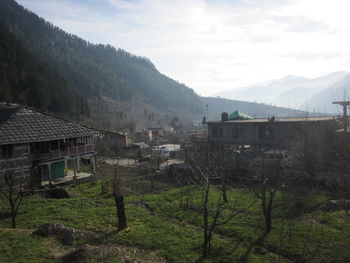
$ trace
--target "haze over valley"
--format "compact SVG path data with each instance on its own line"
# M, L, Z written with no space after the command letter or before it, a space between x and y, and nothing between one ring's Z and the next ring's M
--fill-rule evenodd
M263 103L307 111L322 113L340 113L342 109L339 109L336 105L332 105L332 101L337 101L348 100L350 97L350 73L343 71L331 73L326 75L311 79L300 76L295 76L291 75L280 79L266 81L264 82L216 93L212 95L230 99L234 99L246 101Z

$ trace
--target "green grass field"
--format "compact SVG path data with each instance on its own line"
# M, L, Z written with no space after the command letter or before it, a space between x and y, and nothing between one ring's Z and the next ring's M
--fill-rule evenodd
M100 195L101 187L99 182L67 188L72 198L64 199L48 199L37 195L25 196L17 218L17 231L10 230L10 218L0 219L0 262L59 262L64 254L87 245L115 250L118 246L132 250L144 251L150 259L143 262L196 262L200 257L203 234L202 230L201 191L198 187L190 186L173 188L169 190L130 195L126 199L126 210L129 228L121 232L117 232L116 209L111 195ZM254 199L252 192L244 189L230 189L228 193L229 203L225 205L221 221L232 211L250 206L227 223L217 228L214 234L212 244L211 262L236 262L250 250L248 262L350 262L349 215L344 211L323 213L312 208L330 198L325 192L309 192L303 196L302 204L303 210L298 217L291 217L296 208L292 205L274 210L273 230L262 243L253 245L263 232L263 221L259 201ZM30 235L31 230L35 230L40 224L47 223L60 223L77 229L80 233L74 244L73 248L50 242L45 238ZM103 258L94 253L89 257L75 262L122 262L120 255L112 254ZM218 188L212 187L210 204L214 206L219 194ZM7 203L1 199L0 211L8 211ZM278 193L276 202L280 202L284 197L282 193ZM91 238L92 234L99 239Z

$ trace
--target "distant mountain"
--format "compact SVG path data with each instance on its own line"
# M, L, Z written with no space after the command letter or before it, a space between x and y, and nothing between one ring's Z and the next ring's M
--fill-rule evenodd
M268 81L248 86L222 92L217 93L213 95L232 99L241 100L255 102L253 101L260 102L271 103L275 99L276 95L278 95L286 91L291 88L296 87L303 85L308 81L305 77L292 76L288 76L282 79L272 80Z
M330 113L336 113L341 114L343 109L339 106L330 103L337 101L350 100L350 74L344 78L325 89L324 89L313 96L308 100L304 103L303 107L311 111L323 112Z
M320 92L331 87L333 85L350 75L350 73L343 71L339 71L327 75L312 79L299 76L290 76L280 79L268 81L249 86L226 91L214 94L217 96L233 99L266 103L298 109L305 110L305 103L310 100ZM331 104L331 100L327 103Z
M210 108L215 107L215 115L230 109L246 110L251 116L277 115L277 113L293 115L299 113L292 110L271 107L267 105L206 98L199 97L194 91L183 84L177 82L159 72L149 59L133 55L123 50L107 45L94 45L74 35L67 33L22 7L12 0L0 0L0 101L15 102L83 121L97 127L135 130L133 129L168 124L171 119L175 117L191 120L199 120L204 114L206 104L211 104ZM223 104L229 105L224 111Z

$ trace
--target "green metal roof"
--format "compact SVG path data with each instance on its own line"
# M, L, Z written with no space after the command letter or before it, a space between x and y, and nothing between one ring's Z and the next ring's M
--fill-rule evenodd
M246 120L253 119L253 118L249 116L244 113L241 112L237 110L236 110L229 115L229 120Z

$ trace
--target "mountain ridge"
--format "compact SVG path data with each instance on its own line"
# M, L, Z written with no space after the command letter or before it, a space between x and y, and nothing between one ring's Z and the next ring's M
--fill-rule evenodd
M313 101L313 107L310 109L316 111L320 107L313 98L314 96L319 97L319 93L329 88L333 85L341 81L345 78L350 75L350 73L345 71L338 71L329 74L314 78L308 78L301 76L296 76L290 75L280 79L271 80L247 86L216 93L215 95L227 98L249 101L255 101L277 105L283 107L292 107L301 110L305 110L305 104L309 101ZM327 107L327 113L335 112L333 107ZM332 104L330 100L328 101L323 101L322 103Z

